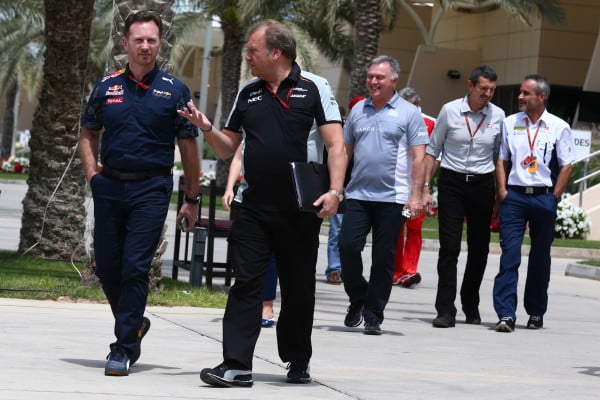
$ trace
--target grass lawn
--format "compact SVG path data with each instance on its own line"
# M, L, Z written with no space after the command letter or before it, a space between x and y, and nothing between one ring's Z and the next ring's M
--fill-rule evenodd
M36 259L28 256L22 256L14 252L0 251L0 297L46 300L56 300L60 298L83 300L106 303L105 296L100 288L87 288L81 287L78 273L69 262ZM191 287L188 283L174 281L168 278L162 277L163 290L159 292L150 292L148 299L148 305L174 306L188 306L218 308L224 308L227 296L225 292L216 290L212 291L204 287ZM81 270L86 266L79 261L76 265L77 269Z
M593 260L578 261L579 264L583 264L593 266L600 267L600 260L592 259Z
M19 180L26 181L28 178L28 174L20 173L16 173L10 172L0 171L0 179L9 180Z
M556 238L553 243L553 246L560 247L585 248L600 249L600 241L596 240L570 239L564 239ZM438 221L437 217L427 217L424 221L422 231L423 238L430 239L438 239ZM491 238L491 242L495 243L499 243L499 234L492 231ZM524 244L530 244L530 240L527 231L524 238ZM466 240L466 223L463 227L463 240Z

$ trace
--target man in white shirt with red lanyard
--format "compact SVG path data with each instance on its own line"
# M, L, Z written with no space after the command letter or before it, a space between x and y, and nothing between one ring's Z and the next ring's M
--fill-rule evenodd
M521 85L518 99L520 112L504 119L502 141L496 171L498 198L500 202L500 239L502 250L499 272L495 279L493 292L494 306L499 318L496 328L497 332L512 332L515 328L516 317L518 270L521 260L521 249L525 228L528 223L531 243L524 297L524 305L529 317L526 328L537 329L543 328L543 316L547 309L551 261L550 250L554 237L557 205L569 179L573 154L573 143L571 130L566 122L545 110L551 87L542 75L527 75Z

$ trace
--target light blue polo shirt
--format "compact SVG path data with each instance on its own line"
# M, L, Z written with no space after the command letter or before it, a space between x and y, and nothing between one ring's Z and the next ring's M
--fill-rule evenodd
M361 101L352 108L344 126L344 143L354 145L354 164L350 180L345 191L346 197L351 199L405 204L409 199L412 180L412 158L408 147L419 145L428 145L429 136L420 111L412 104L402 99L397 93L377 112L370 98Z

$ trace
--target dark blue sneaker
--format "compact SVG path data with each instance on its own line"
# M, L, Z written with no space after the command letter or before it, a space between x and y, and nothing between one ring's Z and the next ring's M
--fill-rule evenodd
M150 320L146 317L143 317L142 321L142 325L140 327L138 331L138 350L133 354L131 358L130 365L133 366L134 364L139 358L141 354L141 342L144 337L147 333L150 328L151 322L150 324Z
M527 328L530 329L542 329L543 327L543 317L541 316L537 316L531 315L527 323Z
M288 364L289 370L287 376L287 383L300 384L310 383L312 380L310 376L310 369L309 365L307 361L293 361Z
M347 313L344 322L345 326L350 327L357 327L363 322L363 317L364 305L359 303L351 303L347 310Z
M128 376L129 373L130 361L129 357L120 350L111 351L107 357L107 362L105 368L105 375L110 376Z
M239 370L230 368L225 365L225 363L223 363L214 368L206 368L201 371L200 377L203 382L210 385L218 387L251 387L253 384L252 374L251 370Z

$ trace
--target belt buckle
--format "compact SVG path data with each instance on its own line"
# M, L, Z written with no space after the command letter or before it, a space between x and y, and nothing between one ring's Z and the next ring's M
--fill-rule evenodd
M532 187L525 187L525 194L534 194L534 188Z
M473 177L474 179L475 175L471 174L465 174L465 182L470 182Z

